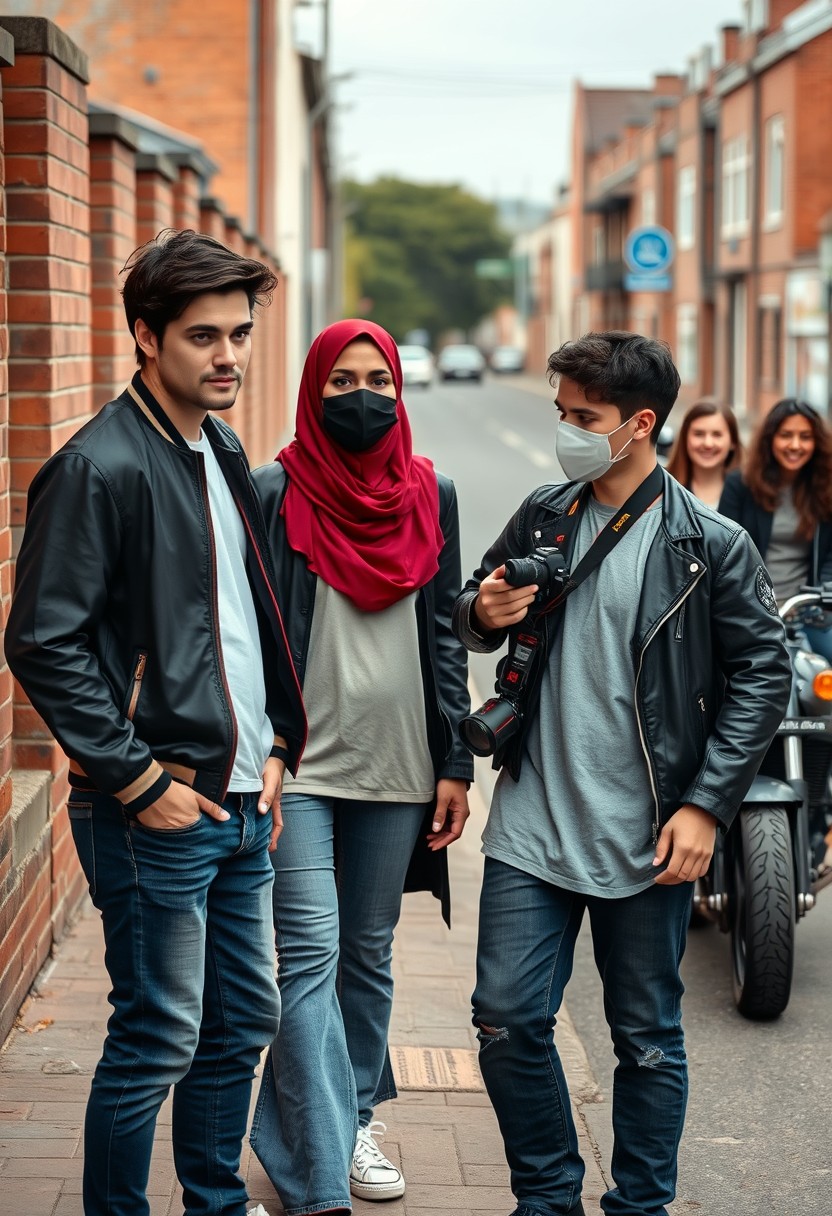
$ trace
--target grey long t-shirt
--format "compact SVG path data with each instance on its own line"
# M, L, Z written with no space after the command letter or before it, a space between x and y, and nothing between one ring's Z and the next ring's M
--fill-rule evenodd
M530 729L518 784L504 769L499 777L483 839L483 853L569 891L607 898L627 897L649 887L655 879L652 827L654 810L649 773L640 741L635 704L635 673L631 650L647 555L661 523L661 503L638 520L597 569L568 597L559 636L554 643L542 681L539 711ZM616 511L590 499L579 526L572 569Z

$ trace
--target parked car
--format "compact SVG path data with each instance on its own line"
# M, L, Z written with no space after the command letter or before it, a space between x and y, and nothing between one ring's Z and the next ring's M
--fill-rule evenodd
M441 351L437 361L437 368L442 381L457 379L473 380L477 382L481 382L485 369L485 359L477 347L466 344L452 344L447 346Z
M525 365L525 353L520 347L509 345L502 345L495 348L491 355L490 362L491 370L496 373L519 373L524 371Z
M405 386L414 385L428 388L432 384L434 376L434 360L430 351L422 345L403 345L398 348L403 371L403 382Z

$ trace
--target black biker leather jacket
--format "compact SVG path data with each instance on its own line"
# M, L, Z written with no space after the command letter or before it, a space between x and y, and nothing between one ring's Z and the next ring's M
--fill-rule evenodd
M661 527L648 555L635 635L629 640L634 670L634 707L655 801L655 831L683 804L694 804L712 814L727 829L747 792L786 709L791 682L791 670L783 632L762 559L745 531L706 507L665 472ZM470 650L495 652L507 638L506 630L483 636L470 615L482 579L509 557L525 556L538 545L553 544L557 521L574 499L578 485L539 486L521 505L459 596L454 611L454 631ZM529 711L520 730L495 757L495 768L504 764L517 780L529 725L536 703L544 662L551 647L552 624L546 626L545 644L530 685ZM599 748L604 746L603 721L599 721Z
M459 531L456 493L452 482L438 473L440 523L445 541L439 560L439 571L433 579L417 593L417 618L429 746L437 780L443 778L473 781L473 762L470 754L458 740L458 723L471 709L467 685L467 655L452 632L451 615L461 580ZM293 663L303 687L312 622L317 576L309 570L305 556L289 548L280 511L288 482L286 471L278 461L255 470L252 476L263 506Z
M128 808L170 781L164 769L216 802L225 796L236 750L236 722L228 695L220 643L213 538L203 457L189 448L137 375L122 395L106 406L40 469L30 487L27 525L17 563L16 589L5 639L8 664L71 761L71 770L84 774L100 791L117 796ZM288 740L291 770L297 768L307 733L302 697L284 632L262 514L242 448L230 427L211 415L202 424L239 509L248 540L247 567L259 623L266 678L267 710L276 734Z

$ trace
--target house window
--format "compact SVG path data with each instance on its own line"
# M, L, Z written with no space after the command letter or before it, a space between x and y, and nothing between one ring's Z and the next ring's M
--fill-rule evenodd
M783 343L782 308L779 296L761 297L758 315L758 371L761 385L771 390L780 391L782 375L782 347Z
M765 176L764 180L765 224L766 228L775 228L782 222L784 206L785 158L785 127L783 115L775 115L766 122L765 129Z
M698 341L698 321L697 306L693 304L680 304L677 308L677 333L676 356L677 366L682 384L688 385L697 383L699 372Z
M676 222L677 230L676 234L679 251L691 250L694 246L695 240L695 210L696 188L696 171L695 166L685 166L679 170L677 180L677 211Z
M644 226L653 226L656 222L656 197L654 189L645 189L642 194L641 213L641 221Z
M723 147L722 174L722 234L724 238L747 234L749 219L749 185L750 163L749 142L747 136L743 135L727 141Z

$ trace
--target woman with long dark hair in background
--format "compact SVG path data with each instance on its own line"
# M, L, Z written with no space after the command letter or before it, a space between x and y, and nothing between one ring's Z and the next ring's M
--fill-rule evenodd
M817 585L832 581L832 431L817 411L806 402L791 398L778 401L761 423L747 451L744 472L734 471L727 477L718 511L742 525L748 531L764 559L772 581L776 600L780 605L805 585ZM832 621L815 611L803 625L811 648L832 662Z
M741 466L743 454L736 417L731 408L708 399L703 399L690 406L683 418L679 433L667 464L667 471L706 505L717 509L728 473Z

